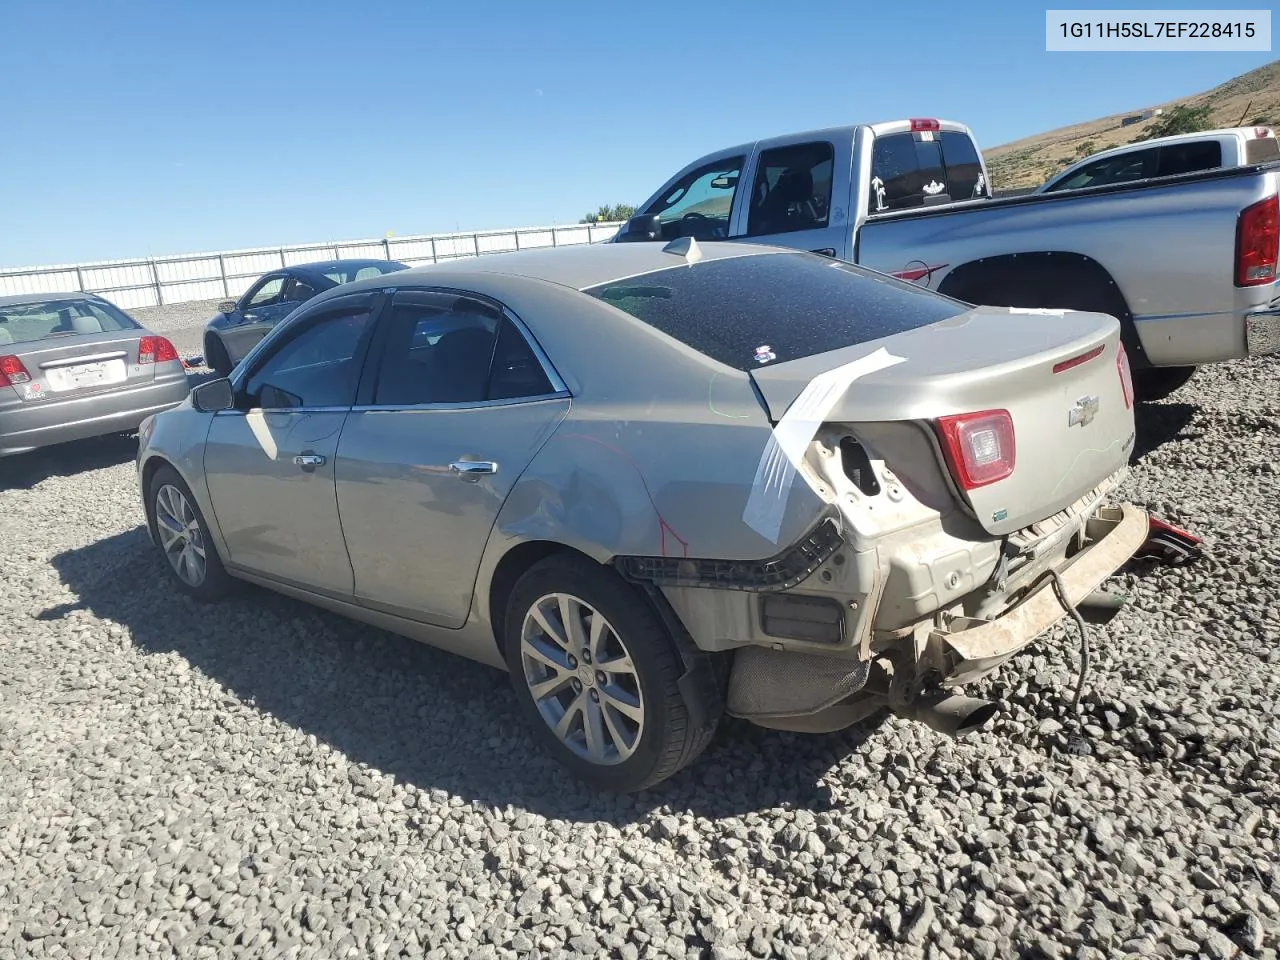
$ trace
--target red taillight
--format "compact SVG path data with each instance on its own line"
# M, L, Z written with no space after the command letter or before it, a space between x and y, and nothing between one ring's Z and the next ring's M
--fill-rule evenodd
M138 352L138 364L144 364L159 363L178 360L178 355L172 343L164 337L149 335L140 338Z
M0 387L11 386L31 381L31 377L18 356L6 355L0 357Z
M1236 244L1236 270L1235 285L1240 287L1270 284L1276 280L1277 255L1280 250L1280 229L1277 222L1280 214L1280 200L1274 195L1244 209L1239 217Z
M1011 475L1016 463L1015 431L1011 416L1006 410L989 410L938 418L937 424L943 443L944 453L955 480L964 490L970 490L996 482Z
M1132 409L1134 396L1131 369L1127 356L1127 352L1122 341L1119 346L1116 358L1116 368L1121 384L1126 409Z
M1253 129L1253 137L1256 139L1267 138L1273 136L1273 131L1267 127L1258 126Z
M940 124L938 120L925 118L911 118L909 122L911 132L922 132L926 131L935 132L940 131Z
M1087 352L1055 364L1052 369L1052 374L1057 374L1083 364L1101 355L1104 351L1105 345L1100 345Z

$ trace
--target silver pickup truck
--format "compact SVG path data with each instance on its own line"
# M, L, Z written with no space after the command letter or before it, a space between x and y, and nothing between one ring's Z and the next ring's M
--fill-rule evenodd
M1187 382L1197 365L1280 351L1280 288L1277 284L1279 164L1255 164L1044 195L992 199L987 167L970 131L962 124L934 118L829 128L737 145L702 157L673 176L616 235L613 242L665 241L684 236L786 245L843 259L926 286L970 304L1102 312L1119 318L1140 399L1159 399Z

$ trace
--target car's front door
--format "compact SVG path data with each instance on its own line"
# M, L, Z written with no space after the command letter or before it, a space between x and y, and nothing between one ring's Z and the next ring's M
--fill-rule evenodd
M521 326L490 300L456 293L401 291L385 313L369 361L370 370L338 443L337 503L355 576L356 600L374 609L447 627L460 627L467 619L481 557L499 510L519 476L568 411L568 392Z
M271 348L235 379L236 409L218 412L212 419L204 454L204 471L216 520L225 542L228 563L260 575L348 600L353 593L353 576L340 525L335 497L334 471L339 438L355 396L381 294L364 294L328 301L316 313L291 322Z
M232 364L238 363L264 336L278 318L277 314L282 303L285 287L289 277L283 273L266 274L242 297L237 306L235 322L221 331L221 336Z
M745 221L734 238L756 242L764 242L816 252L835 257L845 250L852 219L840 195L833 193L833 184L847 184L852 160L852 138L842 138L835 142L826 140L790 144L760 151L750 168L750 192L745 198Z

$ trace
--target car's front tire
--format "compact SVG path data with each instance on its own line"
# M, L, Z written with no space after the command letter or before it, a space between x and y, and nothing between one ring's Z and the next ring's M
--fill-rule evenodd
M695 728L677 683L684 669L674 639L644 597L614 573L584 558L559 554L535 564L517 582L509 599L504 625L506 658L518 701L547 749L579 778L594 788L619 792L638 791L666 779L695 760L712 739L721 704L702 704L713 722Z
M172 467L165 465L156 470L148 485L148 519L171 579L182 592L202 602L213 602L226 595L232 584L208 532L208 525L188 486Z
M212 335L207 338L206 344L205 357L206 364L220 377L225 377L229 376L233 368L228 352L220 337Z

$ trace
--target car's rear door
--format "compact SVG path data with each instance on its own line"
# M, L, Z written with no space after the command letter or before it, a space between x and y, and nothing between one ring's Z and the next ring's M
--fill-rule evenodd
M206 483L231 564L266 577L340 599L351 599L354 580L337 511L334 476L339 438L353 401L383 295L378 293L336 298L294 321L235 380L236 408L212 416L203 459Z
M461 627L467 619L482 553L501 507L519 476L568 411L570 401L564 386L523 326L490 300L472 294L401 290L381 320L361 395L346 422L338 448L336 475L338 507L354 572L356 601L379 611L451 628Z
M750 182L744 201L745 213L734 239L774 244L836 256L846 248L850 219L845 203L839 192L833 193L833 185L847 188L852 161L852 138L846 137L791 143L758 150L749 168Z

